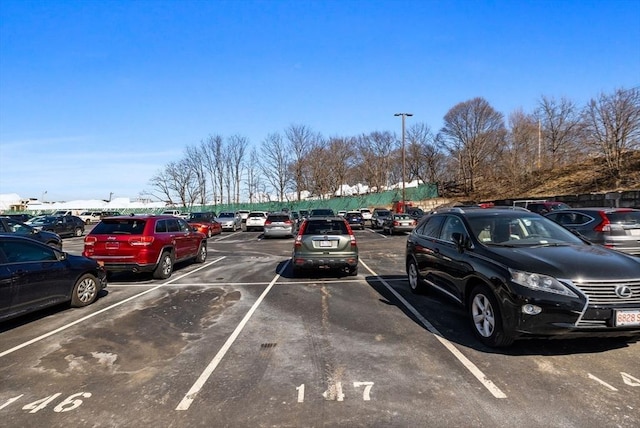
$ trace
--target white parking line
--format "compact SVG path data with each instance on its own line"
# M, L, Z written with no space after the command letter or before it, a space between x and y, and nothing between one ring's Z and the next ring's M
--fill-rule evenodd
M220 257L214 260L180 276L175 277L164 283L160 284L142 292L116 303L79 319L42 335L0 353L0 358L10 354L16 351L67 329L75 325L85 321L97 315L112 309L125 303L170 284L178 280L218 262L226 257Z
M217 367L237 338L253 314L269 292L280 277L281 273L285 271L290 261L288 261L276 275L256 301L227 340L183 398L176 408L177 411L188 410L193 401L208 379Z
M481 370L458 350L450 341L443 337L441 333L392 287L384 279L380 277L360 259L360 263L386 287L424 326L429 331L466 367L489 391L496 398L505 398L507 397L492 381L487 378Z

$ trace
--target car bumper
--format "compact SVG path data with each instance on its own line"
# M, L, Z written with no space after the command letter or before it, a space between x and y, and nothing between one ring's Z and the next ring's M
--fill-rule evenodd
M273 228L264 228L264 236L267 237L287 237L291 236L295 233L294 232L292 228L281 228L277 229Z
M399 226L401 227L392 227L391 230L392 233L409 233L413 231L414 227L410 226L405 227Z
M294 254L292 258L293 266L300 269L320 269L324 268L329 269L336 269L348 267L356 267L358 264L358 255L338 256L320 256L316 257L300 255L296 255Z
M530 296L523 297L505 304L503 316L505 323L505 328L513 327L512 333L520 337L556 337L560 338L579 337L607 337L640 336L640 325L616 326L615 319L615 311L626 310L640 310L637 304L610 306L586 306L586 302L575 299L537 299ZM541 309L537 315L528 315L524 309L524 305L533 305Z

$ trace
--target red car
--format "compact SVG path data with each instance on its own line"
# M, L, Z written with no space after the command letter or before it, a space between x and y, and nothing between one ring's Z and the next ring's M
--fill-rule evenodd
M195 212L191 213L187 221L191 226L197 228L199 232L204 233L208 238L222 233L222 225L215 220L216 215L215 212Z
M183 219L168 215L138 215L103 218L85 238L83 255L103 263L108 272L152 272L154 278L165 279L170 277L175 263L187 260L203 263L207 256L207 246L206 235L197 231Z

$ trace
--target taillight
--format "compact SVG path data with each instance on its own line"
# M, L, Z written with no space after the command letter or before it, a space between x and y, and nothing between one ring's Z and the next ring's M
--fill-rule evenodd
M297 248L301 247L302 245L302 234L298 234L294 242L294 247Z
M287 220L283 223L290 225L292 224L292 221L291 220Z
M393 224L395 226L399 226L400 224L400 222L396 221L394 221Z
M265 223L265 225L270 225L272 222L270 220L266 220Z
M345 220L345 224L347 228L348 232L350 236L350 243L351 247L356 247L357 245L356 238L349 224Z
M84 240L85 247L86 246L94 246L97 241L97 238L93 236L86 236Z
M150 246L153 242L155 237L151 236L138 236L140 237L135 237L129 238L128 243L132 246Z
M610 232L611 230L611 224L608 218L604 212L600 211L599 214L602 220L594 229L594 231L599 232Z

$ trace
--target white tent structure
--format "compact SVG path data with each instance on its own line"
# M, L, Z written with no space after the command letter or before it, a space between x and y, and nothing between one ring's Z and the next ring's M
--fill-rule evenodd
M12 210L12 207L26 207L24 210L37 212L59 210L70 210L78 212L89 210L102 211L120 211L130 209L159 209L167 207L164 202L136 201L132 201L128 198L115 198L111 201L97 200L77 200L62 202L55 202L47 203L37 200L24 200L17 194L0 194L0 213L6 213Z

